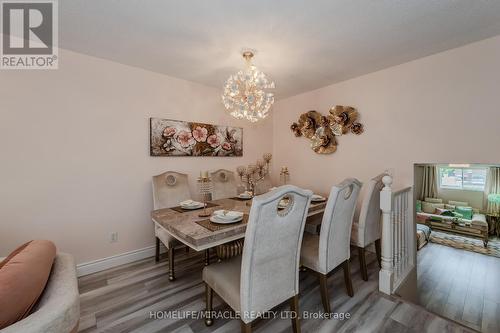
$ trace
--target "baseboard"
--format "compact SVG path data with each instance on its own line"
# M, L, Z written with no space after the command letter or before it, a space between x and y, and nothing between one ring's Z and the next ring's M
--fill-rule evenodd
M139 249L100 259L80 264L77 265L77 276L79 277L94 273L118 266L151 257L155 256L155 246L150 246L145 248ZM166 251L162 245L161 252Z

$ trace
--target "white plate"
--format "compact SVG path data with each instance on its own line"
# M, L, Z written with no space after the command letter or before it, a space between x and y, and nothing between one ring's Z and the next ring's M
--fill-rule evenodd
M251 199L252 197L251 195L239 194L237 197L241 199Z
M241 217L234 220L223 220L214 215L210 217L210 221L214 223L223 224L230 224L242 221L243 217L242 215Z
M311 201L314 202L322 202L326 200L326 198L322 196L318 195L314 195L311 197Z
M221 210L217 210L212 214L222 220L226 220L229 221L238 219L242 217L244 213L237 211ZM224 213L225 211L225 215Z
M183 205L179 206L183 209L190 210L192 210L201 208L205 205L202 203L198 203L196 204L187 205Z

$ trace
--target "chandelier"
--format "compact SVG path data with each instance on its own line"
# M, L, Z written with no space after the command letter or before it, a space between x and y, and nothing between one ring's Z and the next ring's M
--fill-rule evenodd
M247 64L246 68L229 77L225 84L223 89L222 100L225 107L234 118L241 119L245 118L251 122L255 122L266 117L274 101L274 94L266 91L265 89L271 89L275 88L275 84L264 73L259 70L251 63L254 53L250 51L246 51L242 54Z

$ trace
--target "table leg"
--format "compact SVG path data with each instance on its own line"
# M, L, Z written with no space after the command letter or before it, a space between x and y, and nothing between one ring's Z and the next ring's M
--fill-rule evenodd
M169 244L168 252L169 262L169 279L170 281L174 281L175 280L174 261L174 256L175 252L174 247L172 244Z
M205 266L208 266L210 263L210 253L209 249L206 249L205 252Z

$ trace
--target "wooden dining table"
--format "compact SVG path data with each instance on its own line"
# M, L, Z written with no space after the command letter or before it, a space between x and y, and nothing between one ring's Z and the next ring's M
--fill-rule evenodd
M208 264L209 256L208 250L227 243L244 238L246 229L246 222L251 206L252 200L243 200L236 198L227 198L218 200L210 201L207 210L210 214L217 210L228 210L244 212L244 219L242 222L226 225L218 225L209 221L209 217L199 217L200 213L204 209L192 210L185 210L178 207L161 209L152 211L151 217L156 226L162 228L173 237L190 248L196 251L206 251L206 264ZM319 225L317 221L321 220L311 218L323 213L326 206L326 201L320 202L311 202L308 213L308 224L305 229L316 231ZM174 275L174 269L173 256L169 256L169 268L172 279Z

